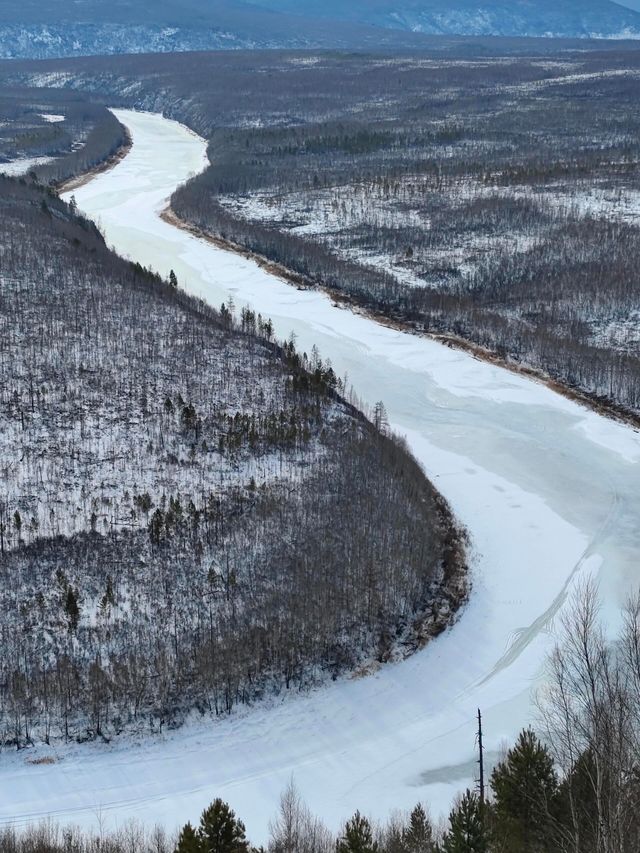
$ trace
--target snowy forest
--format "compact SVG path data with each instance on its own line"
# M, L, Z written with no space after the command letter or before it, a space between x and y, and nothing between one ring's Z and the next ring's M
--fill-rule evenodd
M335 833L310 810L293 778L281 795L279 809L270 822L267 846L257 848L250 845L244 823L229 804L218 798L174 834L161 827L151 828L132 820L114 832L102 827L94 834L48 822L22 830L0 829L0 852L5 853L167 853L365 853L636 853L640 844L640 780L638 760L640 753L640 596L632 596L625 609L620 632L612 644L606 636L597 587L588 580L578 587L563 620L557 645L548 659L548 680L539 697L539 732L527 727L512 744L506 744L501 757L476 788L460 792L447 819L432 814L427 803L419 803L409 812L397 811L381 823L358 811Z
M317 352L298 353L293 339L277 344L269 320L229 304L215 310L183 294L173 273L168 281L109 252L97 228L46 188L27 180L0 178L0 446L2 485L0 496L0 740L19 749L38 740L109 738L125 729L150 732L177 725L191 712L223 715L236 705L409 654L446 627L467 593L463 540L446 505L401 442L388 433L381 405L372 423L340 396L341 384Z
M43 183L56 184L97 167L118 151L127 141L123 128L111 112L102 105L94 103L81 93L52 89L44 91L20 87L3 86L0 90L0 172L12 173L12 163L16 161L23 171L22 161L26 159L30 170Z
M180 217L225 240L285 266L298 283L327 288L335 295L411 328L469 344L518 368L540 371L576 395L636 420L640 406L640 371L636 258L640 239L638 223L638 119L635 104L640 53L629 47L554 48L553 42L449 44L412 56L268 53L106 58L0 66L6 84L80 89L105 103L157 110L182 121L209 139L210 168L174 194L173 209Z

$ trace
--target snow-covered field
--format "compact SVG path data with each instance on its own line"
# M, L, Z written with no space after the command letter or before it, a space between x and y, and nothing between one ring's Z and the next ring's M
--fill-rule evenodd
M33 158L22 158L6 163L0 163L0 173L8 176L19 177L26 174L31 169L37 166L47 164L55 158L47 157L35 157Z
M280 231L328 245L334 254L367 267L386 271L401 284L411 287L434 287L439 291L466 281L471 287L474 276L500 257L527 253L539 244L556 239L555 230L568 219L592 218L637 225L640 220L640 193L633 187L610 186L605 179L550 183L535 188L525 184L494 186L469 175L449 179L442 185L430 175L409 174L388 180L387 175L318 188L293 189L275 194L271 189L217 196L217 201L237 218L276 227ZM605 344L625 346L625 324L615 324ZM435 159L449 156L442 145L430 153ZM491 215L501 209L503 222L496 222ZM514 207L509 217L504 210Z
M212 723L197 720L160 740L79 746L57 752L55 764L32 765L19 753L0 757L0 821L23 821L48 814L87 825L115 826L131 816L172 827L196 815L215 796L223 796L240 812L255 843L263 841L280 792L292 775L312 809L334 826L357 807L381 817L391 809L427 801L436 813L447 809L454 794L475 778L474 733L476 708L483 709L489 758L535 716L531 695L540 681L544 659L553 641L553 621L575 577L596 573L611 623L630 589L640 582L640 434L579 407L542 386L424 338L403 334L336 306L321 293L298 290L241 257L220 250L164 223L158 215L176 185L205 166L205 142L181 126L155 115L117 111L133 135L133 150L119 165L74 192L80 208L98 220L109 242L119 251L166 274L173 267L182 286L216 304L230 297L271 317L281 338L295 331L298 348L310 351L314 343L368 404L383 399L393 427L406 436L414 452L472 534L472 598L455 627L408 661L387 666L368 678L342 680L309 695L298 695Z

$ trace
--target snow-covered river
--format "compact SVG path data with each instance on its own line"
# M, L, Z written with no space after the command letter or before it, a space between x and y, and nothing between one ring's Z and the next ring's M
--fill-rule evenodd
M312 809L334 826L358 807L380 818L393 808L429 801L436 813L448 808L453 794L475 778L474 734L476 708L483 708L486 749L494 754L534 717L532 695L552 640L553 621L573 578L592 571L599 577L606 610L613 618L630 589L640 581L640 434L569 402L543 386L423 338L400 333L333 305L323 294L295 289L247 260L221 250L163 222L158 215L175 186L205 166L205 143L185 128L155 115L117 112L133 134L133 149L121 163L75 192L79 207L98 221L115 250L165 274L173 267L182 286L216 305L233 295L236 306L246 303L273 319L279 337L295 332L299 348L309 351L314 343L369 404L383 399L393 428L406 436L412 449L472 535L473 597L455 627L405 663L388 666L367 679L341 681L309 695L292 696L215 723L197 721L161 740L82 746L60 753L57 764L32 766L20 755L0 759L0 820L52 814L76 822L114 826L130 816L171 826L196 817L203 806L217 794L229 800L244 819L253 841L262 842L280 792L292 775Z

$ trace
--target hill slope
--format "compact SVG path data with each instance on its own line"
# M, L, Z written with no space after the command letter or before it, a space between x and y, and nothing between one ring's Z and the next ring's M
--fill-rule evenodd
M177 721L193 707L220 713L263 694L342 670L373 654L384 660L401 641L415 648L445 601L443 560L452 547L448 511L411 457L336 395L333 373L313 355L311 361L272 342L269 323L245 311L237 324L228 310L217 313L148 272L113 256L94 227L49 192L0 177L0 452L3 487L0 499L0 685L0 742L21 745L40 738L108 736L131 727L150 728Z
M512 36L613 37L640 35L640 14L608 0L495 0L391 0L356 0L348 4L333 0L306 0L302 3L292 0L254 0L258 5L277 11L300 14L432 34L491 35Z
M253 4L237 0L189 0L185 3L168 0L152 4L147 0L105 4L92 0L59 0L54 6L34 0L19 4L0 0L0 58L48 58L77 55L166 52L194 50L273 48L414 48L426 45L425 36L437 34L484 36L553 36L571 38L600 37L609 38L640 37L640 14L608 0L563 0L560 4L549 0L486 0L399 0L360 0L347 4L332 0L324 4L318 0L254 0Z
M370 48L387 46L394 49L417 47L424 38L411 32L387 31L359 23L315 20L311 24L305 19L271 10L237 0L191 1L183 4L170 0L155 4L145 0L107 4L91 0L82 3L60 0L53 6L34 0L18 5L8 0L0 0L0 58L50 58L77 55L170 52L197 50L275 48L280 47Z

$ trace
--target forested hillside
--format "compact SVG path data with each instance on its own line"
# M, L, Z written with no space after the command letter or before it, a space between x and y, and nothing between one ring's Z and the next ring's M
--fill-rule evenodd
M286 853L637 853L640 843L640 829L638 760L640 741L640 600L635 594L624 609L621 628L615 639L606 637L595 585L588 583L580 585L562 619L558 642L549 659L545 690L539 696L538 736L532 727L524 728L492 766L485 765L486 775L455 797L446 820L420 801L411 811L396 810L384 821L373 820L368 809L377 808L375 797L348 818L330 827L310 810L292 778L282 793L278 807L261 839L267 843L259 848L251 846L246 826L225 801L217 797L198 816L192 812L178 833L163 825L150 827L132 820L109 832L90 833L48 821L37 826L0 828L1 853L67 853L71 849L80 853L181 853L251 853L256 850ZM473 728L458 727L459 737L473 741ZM412 787L418 799L422 789L418 778ZM318 791L307 791L312 802Z
M276 11L340 21L346 20L387 28L435 34L494 35L508 36L619 37L632 36L640 31L640 17L637 12L609 0L536 0L532 3L525 0L354 0L348 4L335 0L255 0L257 5Z
M337 378L317 353L296 353L294 341L276 345L269 321L245 309L238 318L230 304L216 311L182 294L174 277L169 282L110 253L95 226L42 187L0 177L0 449L2 484L0 495L0 740L19 746L41 739L108 737L125 729L154 730L179 723L190 710L223 714L238 704L285 689L307 685L367 663L409 653L445 627L466 593L461 542L447 508L403 446L385 432L380 412L377 428L339 397Z
M57 89L37 90L20 87L3 86L0 92L0 174L37 170L41 180L47 183L61 181L92 169L119 151L126 142L126 133L112 113L104 106L93 102L80 92Z
M99 0L58 0L53 4L37 0L25 0L18 4L10 0L0 0L0 57L41 59L53 57L185 51L323 47L328 49L379 48L384 45L394 49L418 47L426 41L425 37L416 33L385 30L370 25L334 20L328 22L316 18L311 22L302 20L296 16L259 8L256 4L239 0L118 0L107 4ZM620 9L615 28L616 33L622 29L621 22L626 10Z
M107 4L98 0L57 0L53 5L39 0L0 0L0 58L41 58L134 53L271 48L380 49L422 48L433 44L433 35L561 37L575 39L636 38L640 32L640 14L609 0L538 0L534 3L521 0L367 0L363 2L319 2L315 0L181 0L117 0Z
M640 50L554 52L547 42L451 48L418 57L374 57L319 54L210 54L83 61L2 66L6 82L83 89L105 102L163 111L209 138L211 168L174 194L173 210L185 220L289 268L296 281L321 287L414 329L472 342L518 368L531 368L598 403L636 418L640 409L640 372L637 259L640 242L640 129L635 108Z

